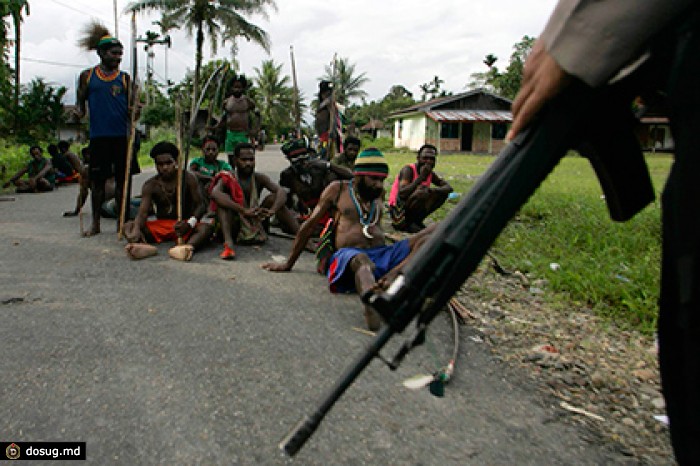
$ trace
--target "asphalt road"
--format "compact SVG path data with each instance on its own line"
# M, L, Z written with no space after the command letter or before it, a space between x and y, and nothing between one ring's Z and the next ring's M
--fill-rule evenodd
M192 263L169 260L166 244L159 246L159 255L142 261L129 261L117 239L113 220L104 220L102 235L81 239L77 218L61 218L61 212L73 208L77 186L68 186L49 194L17 195L15 202L0 202L0 373L0 441L85 441L88 461L93 464L357 464L426 465L599 464L624 463L626 458L591 439L591 435L562 420L565 416L527 382L494 359L468 326L461 326L461 346L456 372L442 399L432 396L427 390L409 391L401 382L412 375L435 371L451 351L451 324L446 315L434 322L427 346L414 351L395 373L378 361L372 363L326 418L304 449L292 461L280 451L277 444L302 415L309 412L371 339L352 328L365 326L357 295L331 296L322 277L315 273L311 254L304 254L292 273L274 274L262 270L259 264L289 252L291 241L274 236L264 247L238 247L235 262L219 260L220 244L196 254ZM258 168L275 176L286 164L276 146L258 156Z

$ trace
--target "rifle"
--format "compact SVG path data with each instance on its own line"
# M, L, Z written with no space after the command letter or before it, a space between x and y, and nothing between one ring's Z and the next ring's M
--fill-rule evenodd
M289 456L295 455L317 428L325 415L394 334L402 332L414 321L410 334L391 361L380 358L394 371L411 349L423 343L428 325L477 267L501 231L569 150L575 149L590 160L602 186L611 218L616 221L626 221L655 199L654 192L644 158L633 131L632 99L654 84L652 73L646 71L652 66L649 62L639 70L614 84L595 90L580 82L575 82L544 108L534 122L506 146L470 191L437 227L429 239L407 264L384 293L367 292L361 299L379 313L386 323L367 348L345 372L314 412L304 417L279 444Z

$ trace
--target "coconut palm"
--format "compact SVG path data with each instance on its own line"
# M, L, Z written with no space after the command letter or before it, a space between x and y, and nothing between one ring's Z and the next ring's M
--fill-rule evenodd
M12 18L15 34L14 44L15 52L15 66L14 75L15 79L14 88L15 131L17 128L18 121L17 113L19 106L20 82L20 59L21 37L21 24L23 21L23 12L28 16L30 13L28 0L9 0L7 6L9 13Z
M129 12L141 12L149 10L158 10L162 12L161 24L171 25L177 24L184 28L190 37L194 34L196 47L195 56L195 69L193 85L192 112L194 113L199 87L205 31L208 35L212 53L216 53L220 42L232 41L237 37L243 37L260 45L265 51L269 53L270 42L266 32L246 19L244 15L260 14L267 19L267 6L276 9L275 0L139 0L129 4L125 10Z
M321 79L333 82L336 102L342 105L347 105L350 99L360 99L366 97L367 93L360 88L369 81L365 73L355 75L355 64L350 64L348 58L338 58L333 65L326 65L325 70L325 74Z
M290 84L290 76L282 76L282 64L276 65L273 60L264 60L260 68L253 68L256 74L255 78L257 102L261 109L261 113L263 124L268 126L272 131L277 132L283 127L292 126L293 116L293 90Z

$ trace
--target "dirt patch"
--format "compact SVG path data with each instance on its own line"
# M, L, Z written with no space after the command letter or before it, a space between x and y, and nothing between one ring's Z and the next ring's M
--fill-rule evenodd
M533 280L519 272L506 274L496 273L493 261L488 258L461 290L458 299L469 311L468 324L478 330L480 337L495 355L513 367L521 369L543 391L553 396L568 420L587 426L602 442L610 442L634 462L653 464L674 464L667 426L653 416L665 414L663 398L660 391L656 344L653 337L627 330L595 316L586 308L554 309L545 305L542 298L548 292L546 280Z

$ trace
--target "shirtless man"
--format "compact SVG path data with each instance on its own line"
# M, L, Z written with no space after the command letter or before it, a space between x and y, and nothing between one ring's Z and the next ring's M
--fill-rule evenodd
M70 145L67 141L61 140L58 145L50 144L47 149L51 156L51 160L55 171L56 179L56 184L67 183L78 183L82 167L82 165L77 155L69 150Z
M256 110L255 102L249 97L245 93L248 83L244 75L233 76L230 85L231 95L226 98L223 103L224 113L221 119L214 129L219 129L226 128L226 133L224 149L228 153L232 153L237 143L254 141L260 129L260 118L259 114Z
M50 160L43 157L43 151L41 147L35 145L30 147L31 161L23 168L11 177L9 181L3 184L3 188L7 188L13 183L16 187L16 193L32 193L52 191L55 184L55 174ZM24 174L28 174L28 180L20 179Z
M216 210L224 237L224 251L220 254L221 259L229 260L235 257L233 246L234 242L242 244L258 244L266 241L269 218L275 214L284 232L295 235L299 228L298 222L290 210L285 207L286 192L266 175L255 171L255 149L251 143L240 143L229 157L230 163L236 168L234 173L223 172L215 178L210 196L216 205ZM229 178L233 176L243 195L231 192L238 189ZM262 189L266 189L270 193L261 201Z
M433 171L436 164L437 149L433 145L425 144L418 150L416 163L410 164L403 167L393 183L389 201L389 210L392 220L392 226L397 230L415 233L425 228L423 222L426 217L443 205L453 190L449 183L439 176Z
M194 250L204 244L210 236L212 229L209 224L199 223L198 219L204 214L205 208L196 177L191 173L185 170L185 193L182 213L188 220L177 221L177 194L178 180L177 159L179 152L174 144L167 142L159 142L152 148L150 155L154 160L158 174L145 182L142 189L142 199L136 219L125 223L124 230L128 243L125 248L128 256L133 259L141 259L157 254L157 249L154 245L146 243L186 240L186 244L176 246L170 249L169 254L175 259L187 261L191 260ZM148 220L148 215L151 205L155 205L156 219Z
M385 238L381 226L382 208L384 200L383 183L388 174L388 166L379 150L371 147L360 154L355 163L353 180L332 182L324 191L318 204L307 221L302 224L296 237L290 254L285 263L266 263L262 265L264 269L275 272L290 271L304 248L318 220L333 208L337 209L335 220L335 251L331 258L326 272L331 292L345 292L357 290L360 295L377 287L377 281L390 272L393 276L399 271L405 262L424 242L431 229L427 229L419 234L389 246L385 246ZM371 330L377 330L381 323L379 315L367 305L364 312L367 327Z
M322 192L331 182L339 179L348 180L352 178L353 174L351 170L313 157L305 139L295 139L284 144L281 148L291 165L280 173L280 179L279 184L283 187L288 189L290 194L296 196L299 202L295 207L304 219L316 205ZM320 225L325 224L325 219L320 219ZM288 205L294 205L288 201Z

